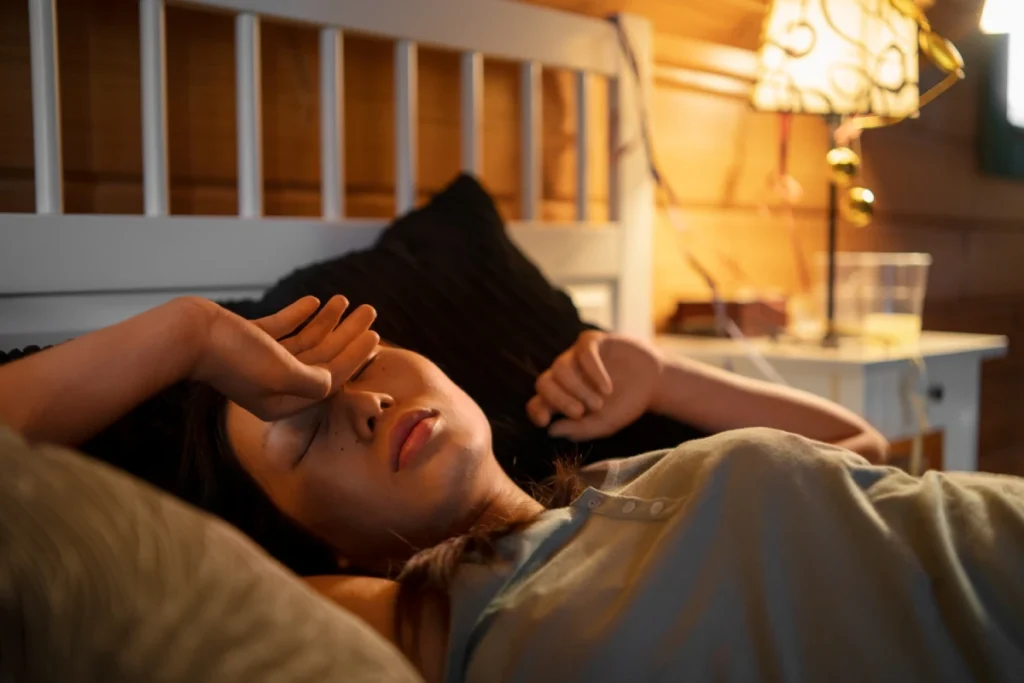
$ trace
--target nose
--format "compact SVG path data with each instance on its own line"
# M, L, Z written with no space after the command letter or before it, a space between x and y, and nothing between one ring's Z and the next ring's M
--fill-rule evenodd
M396 403L390 395L375 392L346 390L345 394L347 413L353 429L359 441L372 441L385 411Z

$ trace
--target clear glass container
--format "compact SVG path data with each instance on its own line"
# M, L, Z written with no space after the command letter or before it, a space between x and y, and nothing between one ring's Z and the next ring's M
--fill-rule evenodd
M836 256L835 318L837 331L844 336L856 336L864 341L891 345L914 344L919 341L922 328L922 315L927 286L928 273L932 262L931 255L923 253L838 252ZM827 254L819 254L817 260L817 278L814 298L821 320L825 320L827 296Z

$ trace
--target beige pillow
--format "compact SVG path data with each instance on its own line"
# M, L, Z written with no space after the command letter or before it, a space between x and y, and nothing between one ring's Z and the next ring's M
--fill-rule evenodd
M245 683L270 680L275 683L349 681L408 682L421 680L399 652L353 615L324 600L232 527L108 466L63 448L27 444L11 431L0 426L0 680L72 683L83 681L139 681Z

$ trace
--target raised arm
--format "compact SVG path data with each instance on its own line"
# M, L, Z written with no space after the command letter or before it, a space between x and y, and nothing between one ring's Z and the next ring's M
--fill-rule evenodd
M182 380L207 382L259 418L271 419L299 411L339 389L376 346L379 337L368 329L376 316L372 308L362 306L338 324L349 303L342 297L334 297L301 332L281 341L314 313L319 303L314 297L305 298L266 318L250 322L203 298L182 297L116 324L0 367L0 420L30 438L71 446L81 444L160 391Z
M30 438L70 446L79 445L161 390L189 376L198 359L206 319L203 307L188 298L174 300L115 325L88 334L0 367L0 420Z

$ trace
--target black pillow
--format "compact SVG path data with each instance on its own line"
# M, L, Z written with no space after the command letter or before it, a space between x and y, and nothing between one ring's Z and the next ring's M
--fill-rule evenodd
M552 474L555 458L579 454L586 461L629 456L704 436L690 426L650 414L613 437L580 445L551 437L530 423L524 410L536 379L586 328L568 295L552 286L533 263L510 240L492 199L476 180L463 174L422 208L398 219L385 231L373 248L302 268L271 287L259 302L220 302L248 319L267 315L306 295L315 295L324 303L334 294L344 294L354 305L371 304L380 312L375 328L388 341L418 352L434 361L481 406L493 426L495 452L504 469L518 482L538 481Z

